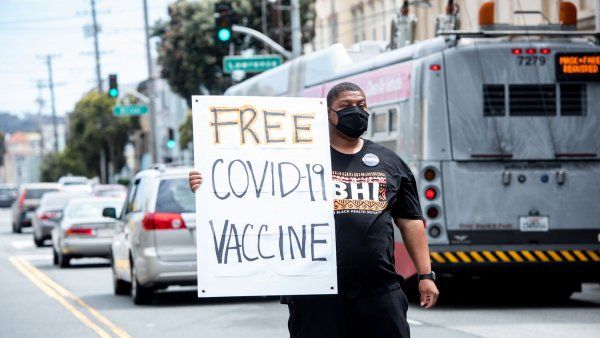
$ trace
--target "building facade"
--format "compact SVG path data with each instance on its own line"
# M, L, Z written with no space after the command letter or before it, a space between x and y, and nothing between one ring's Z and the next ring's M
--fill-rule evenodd
M357 42L368 40L378 40L389 41L392 17L402 6L403 0L316 0L316 31L314 45L316 49L321 49L338 42L342 43L348 47ZM519 25L535 25L546 22L546 18L553 23L558 23L558 12L559 0L495 0L495 22ZM447 3L443 0L434 0L424 1L410 1L417 4L409 6L409 13L415 15L417 19L415 39L420 40L431 38L435 36L435 24L437 16L443 13ZM459 15L462 30L474 30L478 28L478 14L479 8L486 0L455 0L460 7ZM585 30L593 30L595 25L594 21L596 0L571 0L578 10L578 29ZM545 16L531 14L513 14L517 10L541 11ZM429 9L425 3L430 3Z
M2 180L6 183L20 184L23 183L36 182L40 180L41 152L42 148L41 143L41 137L39 133L31 132L17 132L8 136L5 142L6 150L4 157L4 170Z

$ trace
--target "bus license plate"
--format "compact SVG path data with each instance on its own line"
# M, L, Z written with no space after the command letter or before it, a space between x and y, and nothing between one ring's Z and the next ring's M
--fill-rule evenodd
M549 229L549 216L521 216L519 218L520 230L525 232L548 231Z

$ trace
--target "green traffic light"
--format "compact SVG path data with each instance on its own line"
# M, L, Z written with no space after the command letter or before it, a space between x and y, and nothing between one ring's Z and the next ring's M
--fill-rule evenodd
M171 139L172 140L168 140L166 144L167 148L171 149L175 148L176 144L176 141Z
M113 88L111 89L110 89L108 93L111 97L115 98L119 96L119 92L118 89L114 88Z
M231 36L231 31L227 28L220 28L217 35L220 41L226 42L230 40Z

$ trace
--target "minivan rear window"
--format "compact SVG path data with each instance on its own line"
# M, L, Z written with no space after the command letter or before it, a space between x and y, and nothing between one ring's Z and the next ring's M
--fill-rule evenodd
M52 192L59 191L56 189L27 189L26 192L25 198L28 199L38 199L42 198L43 195L48 192Z
M179 179L166 179L161 181L159 187L155 211L157 212L168 213L191 213L195 212L195 198L189 187L188 178L181 178Z

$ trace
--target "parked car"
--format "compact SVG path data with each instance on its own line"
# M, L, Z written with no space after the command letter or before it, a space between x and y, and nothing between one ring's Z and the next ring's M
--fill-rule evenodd
M127 194L127 188L122 185L118 184L98 184L93 187L93 195L101 197L114 197L125 198Z
M74 258L91 257L99 257L108 258L110 246L116 223L116 216L120 211L124 203L123 199L112 198L84 197L70 199L65 208L59 226L54 227L51 233L53 253L53 262L63 268L70 265L70 260Z
M43 246L45 240L50 239L52 229L60 223L63 211L70 199L75 198L90 196L89 194L78 192L71 192L60 191L56 192L51 192L44 194L37 209L32 218L32 223L34 243L39 247Z
M13 204L16 199L17 195L17 190L15 186L7 184L0 184L0 207L4 208L9 207Z
M136 175L129 189L127 201L123 210L111 248L111 265L113 273L114 292L119 295L131 293L134 304L151 303L155 289L163 289L173 285L197 285L196 266L195 217L195 198L188 185L188 173L191 168L180 167L176 168L161 168L144 170Z
M89 181L86 177L82 176L63 176L59 178L58 183L63 186L63 190L67 191L76 192L81 192L92 193L92 187Z
M27 227L31 226L31 220L36 210L40 203L40 200L45 193L59 191L63 187L59 184L55 183L27 183L20 186L18 196L18 200L13 203L12 208L12 229L14 233L21 233L23 227Z

